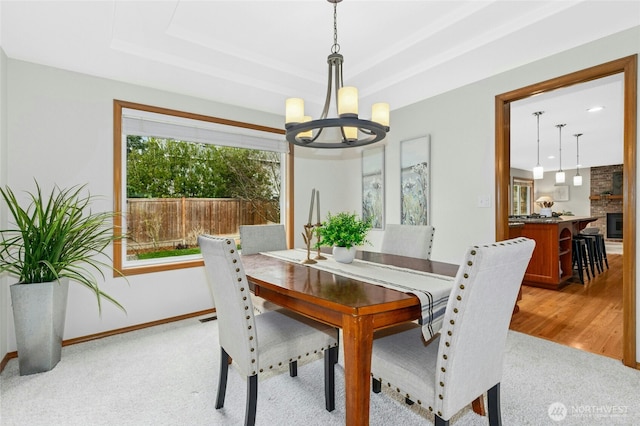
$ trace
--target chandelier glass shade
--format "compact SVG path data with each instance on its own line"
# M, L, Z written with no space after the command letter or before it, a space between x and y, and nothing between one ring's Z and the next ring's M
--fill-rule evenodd
M559 169L555 176L555 183L557 184L561 184L565 182L565 174L562 168L562 128L567 125L565 124L559 124L555 126L558 127L559 131Z
M579 169L580 165L579 160L579 137L583 135L580 133L574 135L576 138L576 174L573 178L573 185L576 186L582 186L582 177L580 174Z
M543 179L544 175L544 168L540 164L540 144L539 129L539 125L540 115L544 113L544 111L533 112L537 119L537 163L533 170L533 178L537 180L538 179Z
M343 85L343 76L342 65L344 60L343 56L339 53L340 47L337 41L337 5L341 0L326 0L334 6L334 43L331 49L331 53L328 57L328 77L326 97L322 113L319 119L314 120L304 113L304 100L299 98L290 98L286 100L285 128L287 141L296 145L314 148L343 148L363 146L380 141L385 138L390 129L389 124L389 103L377 103L372 106L371 120L359 119L357 88ZM334 118L328 118L333 93L335 105L338 116ZM324 129L329 130L321 137Z

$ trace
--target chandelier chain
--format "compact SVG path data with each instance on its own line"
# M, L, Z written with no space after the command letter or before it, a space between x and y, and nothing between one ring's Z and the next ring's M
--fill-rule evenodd
M338 44L337 33L337 3L334 3L334 12L333 16L334 20L333 37L333 44L331 50L332 53L339 53L340 49L340 45Z

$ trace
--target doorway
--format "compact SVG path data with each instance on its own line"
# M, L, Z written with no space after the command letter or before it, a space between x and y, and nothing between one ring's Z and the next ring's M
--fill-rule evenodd
M623 235L623 269L622 273L623 289L623 364L637 369L636 356L636 272L635 268L636 248L636 177L637 93L637 55L630 56L528 86L496 96L495 101L495 116L496 140L495 144L496 160L496 240L504 240L509 238L508 218L510 193L509 189L510 177L510 103L518 100L557 89L571 86L619 73L623 73L624 87L624 124L623 137L624 141L623 166Z

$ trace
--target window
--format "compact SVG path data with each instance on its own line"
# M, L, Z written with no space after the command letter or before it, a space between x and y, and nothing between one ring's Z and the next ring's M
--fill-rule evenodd
M531 179L513 177L512 192L512 215L529 215L533 213L533 189L534 181Z
M239 224L288 223L289 216L283 207L291 194L290 185L286 185L293 169L292 156L287 154L289 147L283 136L283 130L115 100L114 105L114 194L116 217L115 234L126 237L114 243L114 266L127 275L203 265L197 244L197 236L203 233L238 238Z

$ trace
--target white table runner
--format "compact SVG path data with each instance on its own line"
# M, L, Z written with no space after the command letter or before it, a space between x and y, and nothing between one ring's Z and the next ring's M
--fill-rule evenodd
M356 259L351 264L346 264L335 261L332 256L322 253L328 260L321 260L314 264L306 265L324 271L416 295L420 299L422 307L422 317L421 322L423 335L428 341L441 327L449 295L452 289L454 278L436 274ZM277 258L283 260L297 263L306 258L306 249L294 249L289 250L262 252L261 254Z

